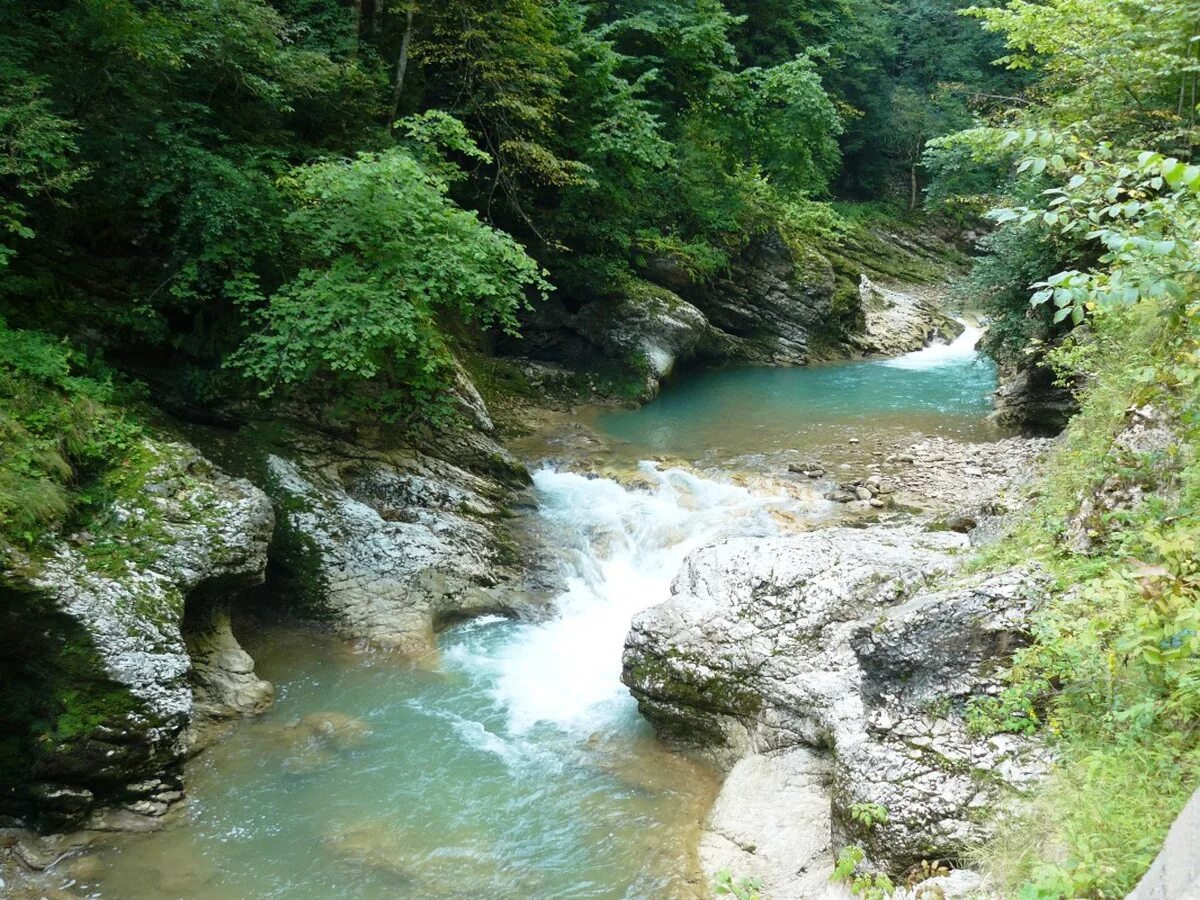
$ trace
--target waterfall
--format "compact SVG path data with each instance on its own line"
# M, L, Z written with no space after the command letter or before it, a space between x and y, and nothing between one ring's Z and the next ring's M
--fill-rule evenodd
M879 365L890 368L913 370L923 370L936 368L974 358L978 355L976 346L983 333L983 329L960 322L964 327L963 332L951 343L933 343L922 349L891 359L880 361Z

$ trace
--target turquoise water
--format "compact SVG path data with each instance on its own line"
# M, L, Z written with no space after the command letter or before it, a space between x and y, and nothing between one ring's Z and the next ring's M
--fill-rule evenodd
M277 703L264 718L244 724L189 766L186 819L165 833L120 841L78 876L96 896L118 898L434 898L700 898L711 873L699 873L694 851L697 831L717 788L713 772L666 752L654 739L619 679L623 641L633 614L668 597L670 582L688 551L721 535L773 533L772 511L790 501L682 472L646 466L636 491L609 480L547 470L535 474L539 508L535 524L558 552L562 579L554 616L543 622L515 622L487 616L444 633L438 652L416 664L354 650L310 632L234 623L260 674L277 684Z
M996 386L996 364L973 349L980 332L972 328L953 344L935 346L892 360L857 361L800 368L751 367L727 368L686 375L669 385L656 400L638 409L605 411L595 421L602 433L631 445L636 453L674 455L694 459L798 449L852 437L875 440L912 434L937 434L966 438L986 438L994 434L982 421L991 408L991 396Z
M357 652L322 634L241 621L234 626L262 676L277 684L277 703L265 717L242 725L188 766L189 801L176 825L162 834L118 839L101 853L63 867L86 893L101 898L232 900L236 898L601 898L688 898L705 896L708 879L694 856L698 831L717 788L714 773L665 751L654 739L620 680L622 645L633 615L669 596L670 583L689 551L725 536L773 533L779 516L808 515L811 503L773 487L753 488L642 462L635 486L548 468L535 474L537 509L528 522L556 552L561 586L546 622L515 622L489 617L455 627L442 636L438 650L417 663ZM884 362L861 362L796 370L747 368L705 373L682 379L641 410L605 412L597 423L637 458L656 453L726 461L741 453L787 452L860 436L864 442L922 431L982 435L995 369L975 354L971 332L955 343Z

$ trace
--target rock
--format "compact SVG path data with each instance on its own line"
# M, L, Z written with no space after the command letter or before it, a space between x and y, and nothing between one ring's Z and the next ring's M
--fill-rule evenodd
M1002 427L1038 434L1055 434L1061 431L1079 406L1071 390L1058 384L1056 375L1043 361L1043 357L1022 357L1017 365L1003 365L1000 369L999 387L995 393L994 408L989 420Z
M851 339L853 344L866 354L892 356L921 349L934 338L950 342L964 330L962 325L939 311L928 301L908 293L887 289L875 284L864 274L860 276L859 293L859 304L863 314L863 329Z
M847 440L847 444L856 445L860 443L860 439L851 437Z
M1065 535L1066 544L1074 553L1088 554L1108 537L1117 518L1112 514L1136 509L1151 495L1170 497L1177 490L1175 474L1191 462L1191 454L1178 431L1178 424L1164 411L1151 406L1127 410L1127 423L1114 439L1107 453L1114 471L1082 498L1078 509L1068 522Z
M186 607L202 597L230 596L237 589L263 581L274 515L264 494L248 482L225 475L186 444L148 440L132 450L118 495L101 524L112 531L88 547L60 539L44 552L13 558L0 574L0 591L5 597L0 624L0 665L6 710L37 710L37 716L53 723L50 734L33 732L29 719L12 723L26 775L0 786L0 811L34 820L42 828L63 828L81 821L98 806L132 800L129 784L167 776L184 757L194 708L189 676L191 666L181 629Z
M826 500L839 503L849 503L855 500L856 496L854 492L843 490L829 491L823 495Z
M340 634L379 647L417 655L430 651L437 629L464 617L490 612L515 615L535 608L520 588L519 551L505 520L505 507L513 498L513 486L411 449L380 450L310 436L265 459L266 488L276 506L279 523L271 555L282 583L277 587L301 615L329 621Z
M954 534L930 534L911 529L831 528L799 535L726 540L689 555L673 585L671 599L638 615L627 638L622 677L636 698L642 711L666 740L704 751L726 765L750 750L766 751L800 743L820 746L832 725L825 708L857 703L839 673L826 673L823 668L852 666L847 630L859 617L901 599L953 567L952 552L965 547L966 539ZM789 708L785 717L775 707L776 701Z
M698 849L704 872L730 871L735 878L762 877L762 896L777 900L813 900L842 893L830 884L829 876L834 863L830 835L828 790L831 776L829 760L822 755L802 747L775 754L750 754L739 761L728 774L720 794L707 819Z
M585 360L606 359L629 374L643 379L639 399L648 400L657 393L660 382L672 373L679 362L705 351L713 344L715 332L702 312L671 289L636 278L630 278L623 293L597 297L573 312L562 303L554 300L542 305L525 327L523 339L513 350L577 367Z
M685 561L668 601L637 616L626 641L623 676L644 713L664 740L702 753L728 768L749 754L779 754L801 749L829 752L833 767L833 847L861 843L874 863L896 872L923 858L954 858L988 831L975 809L1001 807L1004 797L1027 788L1046 766L1045 752L1029 740L1005 734L980 743L969 734L960 712L966 697L996 689L993 676L1025 638L1024 622L1047 589L1043 576L1016 572L990 578L977 576L952 588L933 590L933 582L954 569L954 553L967 545L963 535L902 529L832 529L782 537L732 540L696 551ZM889 822L866 833L848 814L853 803L885 804ZM928 710L950 704L950 710L937 717Z
M969 513L961 513L953 513L940 523L935 523L936 526L951 531L959 533L966 534L976 528L978 523L976 518Z
M874 495L870 489L864 486L857 486L854 492L857 498L860 500L868 501L872 499Z
M285 732L296 740L323 745L338 750L350 749L360 746L372 732L368 724L361 720L338 711L327 711L307 715L285 726Z
M837 341L832 307L837 278L829 261L814 251L796 252L773 231L755 240L730 265L728 273L703 284L677 285L682 296L700 310L715 330L716 352L722 357L778 365L801 365L809 362L812 344ZM662 264L647 274L661 280Z
M258 715L270 707L274 697L274 686L254 675L255 662L241 647L233 633L228 611L221 606L209 605L188 616L185 626L185 639L192 666L190 677L194 706L193 733L190 743L193 751L203 745L208 737L209 725L231 718Z
M794 463L788 465L788 471L795 474L799 474L812 479L820 478L825 474L825 470L820 464L808 462L806 463Z

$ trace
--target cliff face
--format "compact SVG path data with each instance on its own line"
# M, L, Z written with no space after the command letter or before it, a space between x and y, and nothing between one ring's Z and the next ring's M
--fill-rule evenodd
M698 284L670 258L651 258L639 278L631 278L621 293L597 298L573 309L563 300L553 300L535 312L522 340L504 349L534 359L575 366L584 359L633 374L632 394L642 400L656 394L660 382L681 362L691 359L782 365L804 365L813 360L899 354L921 348L933 338L951 339L962 329L927 300L910 293L881 287L870 279L890 276L866 263L822 252L819 247L790 247L777 233L768 233L752 241L723 275ZM892 252L913 254L911 247Z

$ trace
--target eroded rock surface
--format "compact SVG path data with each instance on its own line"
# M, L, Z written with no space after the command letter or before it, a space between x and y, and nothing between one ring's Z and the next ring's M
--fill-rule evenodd
M743 868L744 874L773 874L780 897L807 897L804 879L813 868L828 873L832 860L824 845L861 844L874 863L898 871L922 859L953 858L987 829L983 810L994 810L1041 772L1046 760L1037 745L1009 735L981 742L968 734L961 710L967 696L997 689L991 678L1024 638L1023 622L1045 591L1037 575L1014 573L986 580L979 577L936 589L955 569L956 555L968 545L964 535L907 528L839 528L772 538L731 540L702 549L691 555L674 583L670 600L638 616L627 639L623 677L659 734L675 745L701 752L736 772L747 758L768 758L767 777L789 783L793 766L807 767L806 757L787 757L797 751L826 753L832 776L832 831L803 845L820 859L791 858L786 871L776 869L769 853ZM877 803L889 809L889 823L868 830L857 827L849 810L858 803ZM730 838L718 802L709 843L721 847L721 834L748 853L749 837ZM811 799L812 779L796 797L800 816Z
M950 341L963 332L963 325L941 312L929 300L911 293L889 289L876 284L864 274L860 277L859 304L863 319L863 329L850 338L851 343L868 355L892 355L919 350L935 339Z
M508 489L497 482L413 450L371 452L330 442L319 447L311 445L291 459L274 454L267 458L268 490L276 504L280 524L271 556L284 581L289 599L305 614L330 621L339 633L384 648L417 654L429 650L437 627L465 616L494 611L515 614L527 608L517 577L518 552L506 527Z
M142 473L130 476L106 515L106 533L80 533L55 542L48 551L14 555L0 578L0 593L4 600L0 663L4 670L6 748L0 806L15 816L35 816L43 828L80 823L93 809L114 804L120 808L90 823L93 827L119 827L121 815L159 815L180 795L175 767L185 752L195 704L188 678L191 665L181 630L186 597L223 595L263 580L273 516L267 497L247 481L227 477L186 444L148 441L131 455L130 468L145 467Z

